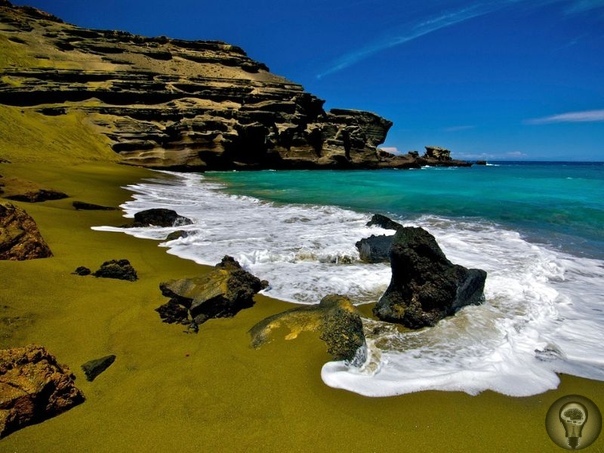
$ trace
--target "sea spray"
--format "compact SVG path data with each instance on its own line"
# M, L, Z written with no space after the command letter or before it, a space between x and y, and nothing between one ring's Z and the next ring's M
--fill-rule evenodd
M432 233L449 259L467 267L480 267L488 272L484 305L467 307L430 330L408 331L386 325L372 330L364 363L330 362L323 367L322 378L329 385L370 396L386 396L431 389L462 391L473 394L489 389L512 396L527 396L555 388L559 381L556 373L561 372L604 381L604 313L599 305L604 298L604 262L598 258L585 256L581 251L576 255L552 244L560 232L554 231L550 236L538 236L540 230L525 230L525 213L517 221L519 231L489 215L481 216L474 206L469 211L474 215L452 217L422 213L407 216L400 210L392 216L406 225L421 226ZM195 221L185 227L190 236L163 243L170 253L205 264L213 264L226 254L234 255L249 271L272 284L266 294L300 303L316 303L325 295L331 293L347 294L356 303L376 302L390 280L390 270L388 264L366 264L359 261L354 242L373 234L392 234L392 231L365 227L372 209L380 198L359 190L350 179L350 190L367 196L365 210L343 208L327 204L272 202L249 196L229 194L226 186L213 177L158 173L158 177L129 187L134 193L133 200L122 205L127 216L132 217L136 211L157 207L168 207ZM163 240L173 228L123 229L99 226L104 231L121 231L141 237ZM573 236L578 244L597 239ZM592 254L599 255L597 248L592 247ZM310 179L314 172L303 172ZM383 201L387 204L393 201L387 197ZM587 224L588 236L593 233ZM237 175L227 175L232 181Z

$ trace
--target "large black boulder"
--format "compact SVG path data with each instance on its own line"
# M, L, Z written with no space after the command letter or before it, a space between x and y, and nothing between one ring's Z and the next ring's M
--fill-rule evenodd
M392 278L389 286L374 308L374 314L382 320L399 323L414 329L434 325L440 320L467 305L481 303L484 299L484 287L487 273L479 269L470 269L451 263L439 247L434 237L424 229L416 227L403 227L395 234L390 252Z

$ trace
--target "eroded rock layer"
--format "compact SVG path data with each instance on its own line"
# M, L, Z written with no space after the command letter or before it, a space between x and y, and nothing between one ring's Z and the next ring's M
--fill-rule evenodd
M33 109L46 115L64 115L84 111L88 120L106 137L108 145L123 157L124 162L142 166L183 170L281 168L373 168L418 166L413 156L394 156L376 148L383 142L392 123L372 113L355 110L333 109L327 112L323 109L324 101L304 91L303 87L271 73L265 65L250 59L241 48L217 41L187 41L162 37L148 38L124 32L86 29L67 24L55 17L32 8L17 7L4 0L0 5L0 49L6 57L0 64L0 103L25 109Z

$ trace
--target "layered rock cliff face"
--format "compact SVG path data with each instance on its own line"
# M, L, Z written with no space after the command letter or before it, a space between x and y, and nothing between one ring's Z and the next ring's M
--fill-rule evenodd
M85 112L89 121L106 137L112 149L123 157L123 162L150 167L183 170L278 168L372 168L417 166L413 156L394 156L376 148L383 142L392 123L372 113L353 110L334 109L327 112L323 110L324 101L304 91L303 87L271 73L266 66L251 59L238 47L216 41L186 41L164 37L148 38L124 32L92 30L70 25L51 15L32 8L16 7L4 0L0 0L0 103L25 109L33 109L46 115L65 115L74 111Z

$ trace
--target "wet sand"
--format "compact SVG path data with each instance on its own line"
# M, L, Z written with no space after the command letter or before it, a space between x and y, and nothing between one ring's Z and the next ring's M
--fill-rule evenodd
M201 326L198 334L184 334L184 327L162 324L154 309L166 301L157 287L163 280L198 275L208 268L170 255L154 241L138 239L123 234L92 231L91 226L125 224L121 211L76 211L70 204L75 200L116 207L132 195L121 187L151 175L145 170L103 162L56 166L38 163L0 164L0 174L29 179L69 194L71 198L38 204L16 203L33 216L55 257L27 262L0 262L0 329L0 348L15 347L33 343L44 345L77 375L76 384L88 398L83 404L48 421L21 430L0 441L1 452L314 451L394 452L399 451L562 451L548 437L544 424L547 410L556 399L569 394L583 394L604 410L604 383L562 375L559 389L527 398L513 398L491 392L473 396L452 392L424 392L387 398L369 398L325 386L320 378L321 366L329 359L323 343L312 333L304 333L294 341L275 340L257 351L249 347L248 329L263 318L293 307L287 303L257 295L255 306L230 319L211 320ZM131 282L72 275L73 269L82 265L96 270L104 260L128 258L138 272L139 281ZM86 381L80 365L88 360L115 353L116 362L92 383ZM585 451L604 451L603 436Z

